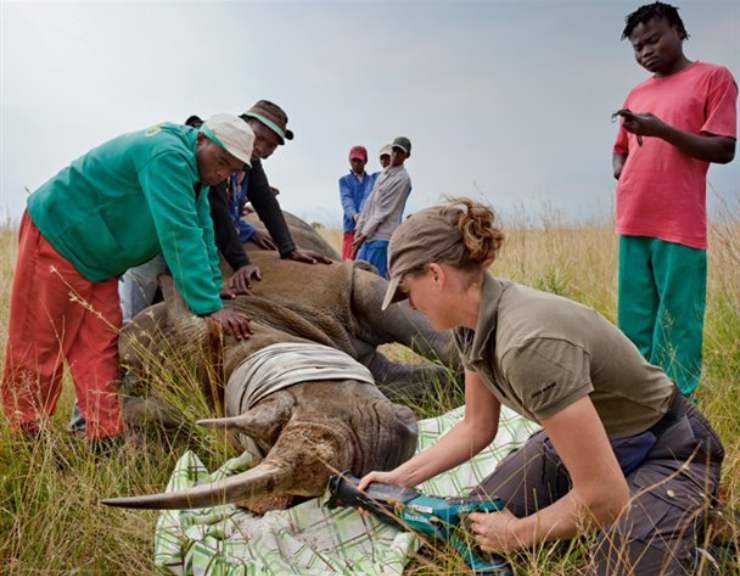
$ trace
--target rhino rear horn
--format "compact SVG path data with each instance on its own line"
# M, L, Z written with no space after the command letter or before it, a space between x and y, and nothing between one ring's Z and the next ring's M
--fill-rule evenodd
M251 414L247 413L236 416L220 418L204 419L198 420L196 424L209 428L220 429L222 428L228 431L237 431L249 434L253 434L258 431L261 431L262 427L260 423L256 423Z
M280 431L291 417L294 407L294 401L292 396L284 392L277 392L240 415L229 417L198 420L198 424L210 428L243 433L251 437L267 441L271 444L275 442Z
M168 510L198 508L237 502L250 498L284 491L290 484L296 473L290 467L264 461L256 467L244 472L213 483L196 486L190 489L174 492L140 496L101 499L101 503L109 506L140 509Z

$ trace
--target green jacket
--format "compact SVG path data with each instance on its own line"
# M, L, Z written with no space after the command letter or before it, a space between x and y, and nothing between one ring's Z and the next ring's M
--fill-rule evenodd
M148 261L161 251L169 267L178 290L191 310L197 314L207 314L221 309L220 291L222 284L206 186L198 189L199 176L196 158L197 129L166 123L146 130L120 136L90 151L41 186L28 199L28 213L46 240L88 280L97 282L120 276L128 269Z

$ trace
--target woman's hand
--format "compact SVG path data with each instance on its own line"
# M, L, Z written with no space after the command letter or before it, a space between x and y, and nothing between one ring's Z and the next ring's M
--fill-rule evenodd
M365 491L370 483L375 482L396 485L406 487L411 487L407 478L403 474L399 472L399 468L387 472L379 471L374 471L370 472L363 477L358 486L358 490Z
M471 513L468 517L476 540L483 550L488 552L507 553L521 547L512 528L518 520L510 511L505 508L499 511L488 513Z

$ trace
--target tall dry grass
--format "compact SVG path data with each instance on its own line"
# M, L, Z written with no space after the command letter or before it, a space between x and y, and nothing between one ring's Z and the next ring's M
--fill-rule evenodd
M215 467L229 455L228 448L187 426L176 436L154 435L139 438L138 446L126 446L104 460L90 457L81 442L63 431L73 397L70 382L65 377L64 390L48 432L40 443L28 446L8 431L4 418L0 415L0 574L146 574L156 572L152 559L152 539L157 513L104 508L96 502L101 495L154 492L163 489L176 460L186 447L195 447L207 465ZM740 401L740 210L735 210L720 224L712 226L704 353L704 374L698 395L699 405L715 425L728 451L722 477L722 499L727 510L737 509L740 492ZM549 211L536 226L508 225L505 248L492 270L494 274L572 298L592 306L611 319L615 317L617 245L610 223L567 227L555 212ZM578 573L587 555L587 546L580 540L567 547L547 546L523 557L517 567L520 574L563 575ZM0 230L0 345L5 343L11 275L15 257L15 231ZM426 549L407 570L408 574L458 574L466 569L449 550ZM461 401L440 387L428 406L420 407L422 413L437 413ZM200 383L192 382L185 369L173 383L195 395ZM189 419L207 415L207 403L201 399L189 407ZM727 559L718 561L720 573L732 573L738 568ZM330 242L339 247L339 231L321 230ZM740 531L738 524L730 523L730 531L736 540ZM395 349L398 358L407 354Z

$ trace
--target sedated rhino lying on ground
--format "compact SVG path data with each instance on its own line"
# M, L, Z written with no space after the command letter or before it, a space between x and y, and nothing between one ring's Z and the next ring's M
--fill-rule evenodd
M263 512L265 501L283 501L292 496L315 496L323 493L330 473L347 469L359 476L372 469L390 469L412 456L416 443L415 415L408 408L391 402L375 385L353 379L301 382L268 395L246 411L243 399L248 385L241 367L256 354L274 344L311 342L328 346L358 360L369 347L388 342L402 342L426 357L452 364L454 355L449 335L433 332L423 317L401 304L381 313L380 304L387 283L374 274L345 263L309 266L279 259L274 252L256 251L249 253L263 271L263 281L256 284L253 293L226 303L250 315L254 334L249 340L238 342L226 336L220 361L225 384L224 409L227 418L204 421L207 425L225 427L239 434L241 441L251 439L266 456L255 468L216 483L197 487L186 492L104 500L109 505L154 509L199 507L226 502L238 502ZM163 342L175 349L211 346L212 333L207 322L190 314L168 284L166 301L142 312L123 332L120 342L121 361L132 373L147 374L147 358L158 358ZM385 391L402 395L415 394L433 379L448 376L444 368L433 363L399 367L385 360L378 363L374 354L370 362L385 378ZM145 400L133 401L124 411L131 419L141 412Z
M461 378L459 356L454 351L449 335L435 332L422 315L414 312L405 304L395 306L387 313L380 313L380 306L386 283L375 275L366 275L362 273L354 287L351 305L355 322L354 326L349 326L354 357L369 368L381 389L392 396L399 391L407 398L428 390L430 381L443 380L450 375L450 370L457 372L457 376ZM295 243L302 248L309 249L339 262L340 256L314 228L293 214L283 211ZM407 364L390 361L377 347L390 342L397 342L408 346L422 356L436 362ZM254 214L247 218L259 231L268 232ZM273 283L278 294L287 287L283 282L279 281ZM251 256L257 251L253 244L245 243L245 249ZM356 262L363 269L373 271L368 263ZM225 263L222 267L225 277L230 272Z

